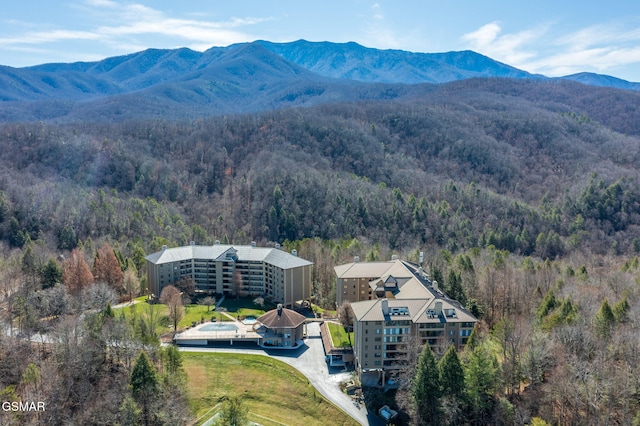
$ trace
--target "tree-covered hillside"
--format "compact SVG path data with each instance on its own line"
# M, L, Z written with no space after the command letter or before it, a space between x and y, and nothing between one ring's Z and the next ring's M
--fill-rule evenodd
M569 90L564 84L478 82L474 91L464 81L426 99L399 102L344 103L250 115L215 117L193 121L131 121L119 124L78 123L62 125L35 123L2 125L3 238L13 245L20 245L16 233L29 234L33 240L41 235L61 248L74 248L69 235L80 240L108 235L115 240L137 239L150 251L159 248L159 240L181 245L191 240L208 243L216 239L271 242L316 237L323 239L362 237L402 251L430 244L453 250L492 245L519 254L554 258L577 249L601 253L634 253L640 246L637 240L640 194L637 188L638 138L631 122L638 122L636 110L626 112L624 123L609 114L605 97L601 110L590 104L591 115L580 105L588 94L574 96L562 104L556 92Z

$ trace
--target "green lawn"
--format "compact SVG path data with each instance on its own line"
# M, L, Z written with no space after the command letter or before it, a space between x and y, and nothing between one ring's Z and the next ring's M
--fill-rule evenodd
M336 317L338 312L334 310L324 309L317 305L313 304L312 306L314 312L327 317Z
M254 304L253 298L240 298L236 300L236 298L232 296L226 296L221 306L229 315L236 317L256 316L257 317L263 314L267 311L275 308L276 305L267 302L263 305Z
M166 305L160 304L150 304L146 302L146 296L137 297L138 302L134 304L124 306L114 310L116 316L124 315L127 320L131 320L132 317L141 318L148 316L151 312L158 317L158 323L156 327L156 335L160 336L167 332L171 331L170 325L168 319L168 309Z
M209 411L227 396L234 395L241 395L250 411L250 419L265 426L286 424L290 426L341 425L358 425L356 422L319 394L302 374L289 365L262 355L249 355L226 353L197 353L183 352L183 365L188 376L188 385L191 409L199 421L195 424L200 424L211 416L215 411Z
M134 299L137 303L116 309L116 314L120 311L124 312L125 317L129 319L132 315L139 316L148 315L149 310L158 311L161 320L156 328L156 332L159 336L172 331L171 323L168 318L168 309L166 305L162 304L157 304L149 305L146 301L146 296L141 296ZM178 329L183 329L191 326L193 322L199 323L203 320L208 323L214 316L217 321L231 321L228 317L217 311L212 306L208 312L206 305L191 304L184 307L184 315L178 324ZM271 309L271 306L262 307L253 303L253 299L245 298L237 299L230 297L223 302L221 311L223 311L234 318L252 316L258 317L265 313L265 309Z
M354 339L353 332L347 333L342 325L330 322L326 322L335 348L352 347L353 337Z

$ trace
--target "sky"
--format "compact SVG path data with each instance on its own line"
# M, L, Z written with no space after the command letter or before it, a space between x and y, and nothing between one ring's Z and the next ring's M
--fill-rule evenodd
M430 53L471 50L532 73L559 76L591 71L640 83L640 0L583 0L579 2L564 0L456 0L325 0L321 1L299 0L61 0L3 0L0 4L0 65L20 67L53 62L95 61L109 57L133 53L149 48L169 49L183 47L203 51L211 47L258 40L285 42L299 40L341 42L354 41L367 47Z

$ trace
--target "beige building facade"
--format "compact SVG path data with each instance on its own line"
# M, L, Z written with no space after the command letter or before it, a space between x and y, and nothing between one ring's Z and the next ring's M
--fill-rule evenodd
M473 329L477 319L458 302L447 297L428 277L418 265L395 259L389 262L357 262L337 266L338 286L337 291L342 293L342 301L350 301L354 312L354 349L355 365L363 384L373 386L386 386L409 361L409 353L420 351L424 343L433 346L454 344L459 350L465 345ZM368 299L363 298L368 293Z
M257 247L254 243L248 246L221 245L217 243L210 246L194 245L172 248L163 247L161 251L149 255L145 258L147 262L147 273L149 289L154 297L159 297L163 288L184 278L191 278L196 286L197 291L215 294L236 295L260 295L287 306L293 306L297 301L310 299L311 293L311 273L312 263L297 256L295 252L289 253L278 248Z

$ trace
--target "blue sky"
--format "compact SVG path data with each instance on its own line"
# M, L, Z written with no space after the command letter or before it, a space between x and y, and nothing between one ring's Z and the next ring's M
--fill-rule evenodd
M562 0L513 1L493 0L432 1L428 0L330 0L318 1L296 0L156 0L65 0L57 1L3 0L0 6L0 64L19 67L51 62L92 61L147 49L186 47L201 51L211 47L262 39L277 42L300 40L341 42L354 41L368 47L433 53L470 49L529 72L558 76L584 71L603 73L640 83L640 0L584 0L577 2Z

